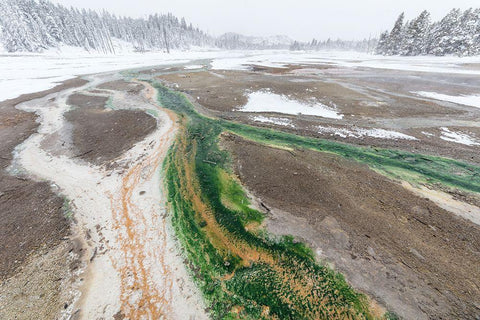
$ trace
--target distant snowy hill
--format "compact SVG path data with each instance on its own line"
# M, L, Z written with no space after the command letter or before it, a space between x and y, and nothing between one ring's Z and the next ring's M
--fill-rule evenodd
M290 47L294 41L290 38L284 35L280 35L265 37L247 36L236 33L226 33L217 38L215 42L216 46L225 49L286 49Z

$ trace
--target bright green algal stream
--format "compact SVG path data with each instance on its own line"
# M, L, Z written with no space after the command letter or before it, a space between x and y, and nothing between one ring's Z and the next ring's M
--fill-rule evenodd
M437 157L419 155L395 150L364 148L318 139L308 138L271 130L253 127L223 120L207 118L197 113L186 97L154 82L160 104L178 113L182 124L180 132L165 161L166 180L169 200L172 210L172 223L185 252L192 275L203 293L212 317L218 319L357 319L396 318L390 313L382 316L372 314L366 297L354 291L339 273L315 262L313 253L304 245L296 242L290 237L274 240L258 227L263 219L263 214L250 208L243 190L233 177L228 153L218 148L218 136L225 131L230 131L245 138L272 145L311 149L335 154L364 163L382 173L412 182L423 182L438 183L475 192L480 192L480 168L454 160Z

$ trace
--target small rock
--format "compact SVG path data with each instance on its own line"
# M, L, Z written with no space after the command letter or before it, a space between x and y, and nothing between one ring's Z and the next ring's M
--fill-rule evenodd
M374 258L375 260L376 258L376 254L373 248L372 247L368 247L367 250L368 254Z
M421 260L425 260L425 259L416 249L412 248L410 248L410 252L414 255Z

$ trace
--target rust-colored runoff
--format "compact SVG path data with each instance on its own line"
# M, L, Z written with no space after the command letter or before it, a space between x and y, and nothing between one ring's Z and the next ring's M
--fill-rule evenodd
M121 312L127 319L157 319L168 318L171 312L173 278L172 271L165 259L167 248L166 218L155 210L155 205L145 210L151 210L151 221L146 219L147 215L131 200L140 182L150 180L159 169L170 144L170 139L175 129L175 114L167 110L161 110L167 113L170 118L172 125L164 135L153 153L142 159L135 165L129 169L122 180L122 186L119 194L110 196L112 206L113 226L118 232L118 242L121 253L121 259L112 262L119 273L121 281ZM150 240L148 232L153 222L156 231L155 238ZM151 88L147 87L147 99L151 100L154 95ZM152 274L152 268L151 264L155 264L155 269L160 271L160 275ZM151 258L147 259L148 254Z

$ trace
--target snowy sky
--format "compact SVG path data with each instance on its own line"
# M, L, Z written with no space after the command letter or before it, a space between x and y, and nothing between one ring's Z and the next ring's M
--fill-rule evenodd
M465 9L471 7L480 7L480 0L336 0L132 0L52 0L63 5L96 9L106 9L117 14L138 17L142 17L154 12L163 13L170 12L180 17L184 17L190 22L213 35L219 35L225 32L237 32L249 35L267 35L284 34L298 40L324 39L330 38L355 39L368 38L370 34L377 37L381 31L391 28L395 19L404 10L407 19L411 19L425 9L431 13L434 20L442 17L453 7Z

